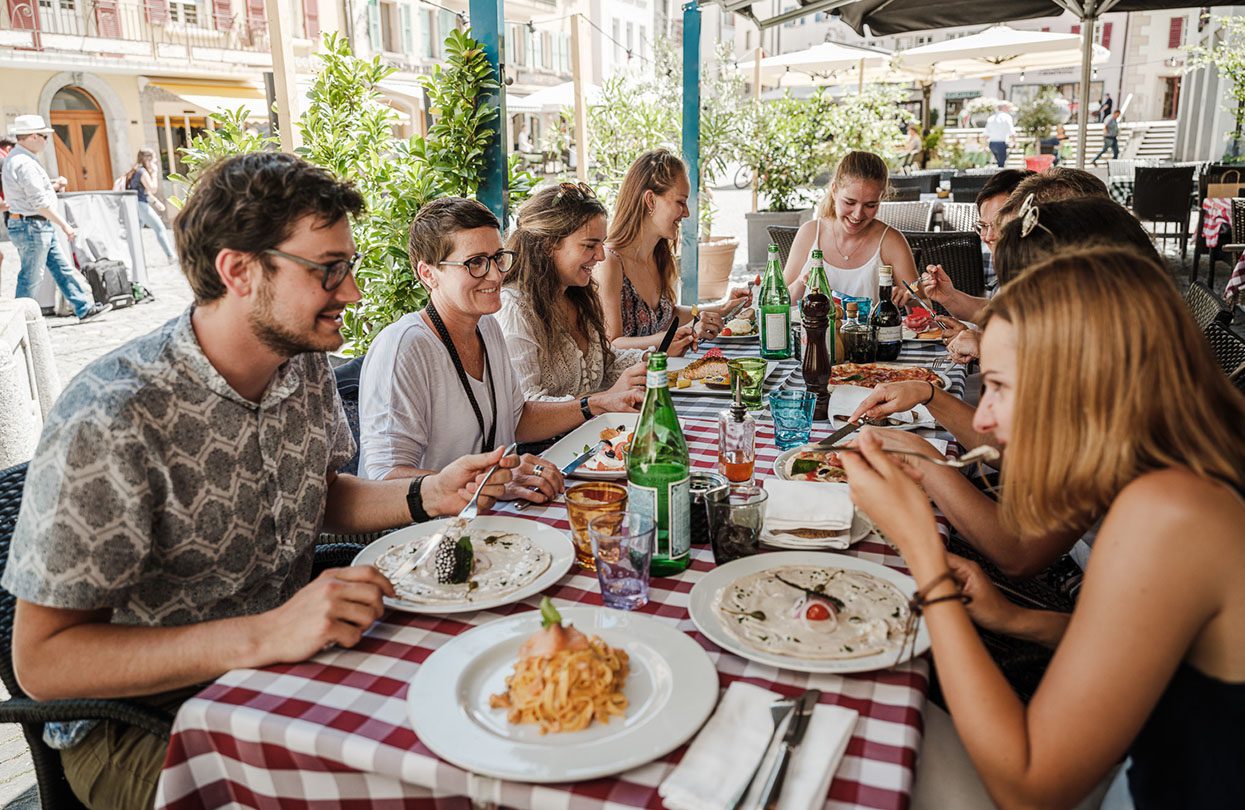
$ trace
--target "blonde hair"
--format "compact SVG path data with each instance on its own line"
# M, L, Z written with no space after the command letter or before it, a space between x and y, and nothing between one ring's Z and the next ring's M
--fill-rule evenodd
M650 191L659 196L664 195L681 179L688 179L687 169L680 157L670 150L659 148L643 153L629 168L620 187L606 241L613 250L623 249L639 238L645 220L649 213L644 202L644 193ZM661 288L667 297L675 300L678 269L674 257L676 248L671 240L660 239L654 249L654 257L658 269Z
M836 214L834 206L834 188L852 179L881 184L884 196L888 188L889 172L885 162L879 155L865 151L851 151L840 160L836 167L825 195L819 203L816 212L816 216L834 218Z
M1228 383L1170 279L1153 257L1116 247L1097 247L1066 252L1034 265L1005 287L988 306L986 320L1004 319L1016 330L1017 376L1011 438L1004 468L1001 516L1005 526L1027 538L1062 529L1083 530L1101 517L1124 486L1147 472L1177 465L1245 490L1245 437L1238 431L1245 422L1245 398Z

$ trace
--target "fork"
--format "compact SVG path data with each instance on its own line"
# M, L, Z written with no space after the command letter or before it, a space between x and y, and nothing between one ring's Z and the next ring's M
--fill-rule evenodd
M779 732L783 722L795 707L795 700L786 699L771 703L771 712L774 729L767 745L750 778L732 805L732 810L737 810L744 802L766 758L765 755L770 749Z
M938 459L916 451L889 449L883 448L883 452L892 455L900 455L916 457L937 465L957 469L961 469L982 462L988 463L998 460L1000 456L999 450L989 445L980 445L957 459Z
M408 558L389 578L391 582L397 582L411 572L425 563L443 539L449 536L450 532L456 532L460 536L465 530L468 524L478 516L478 504L479 496L491 477L500 468L500 459L486 473L471 499L455 518L451 519L443 531L428 536L417 546L411 548ZM516 451L518 443L512 443L503 451L502 458Z

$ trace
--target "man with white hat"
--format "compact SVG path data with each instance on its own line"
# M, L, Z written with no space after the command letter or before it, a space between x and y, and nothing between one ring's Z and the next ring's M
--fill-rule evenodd
M9 133L18 141L5 160L0 178L9 209L5 215L10 237L20 256L21 266L17 282L16 297L35 298L45 265L50 270L57 285L81 321L109 311L112 305L95 303L83 281L73 273L73 267L56 238L53 226L59 227L72 242L75 236L74 230L56 211L56 188L37 157L46 147L52 130L40 115L18 115ZM57 177L57 183L63 188L65 180Z

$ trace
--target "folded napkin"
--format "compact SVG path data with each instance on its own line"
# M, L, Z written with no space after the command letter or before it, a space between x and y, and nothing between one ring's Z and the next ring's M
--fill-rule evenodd
M854 507L846 485L806 481L789 481L778 479L770 479L765 482L765 489L768 495L765 523L768 528L811 528L844 531L850 529L854 511Z
M673 810L730 810L764 756L774 728L769 706L783 696L750 684L736 681L728 687L713 715L687 749L680 763L658 788L664 806ZM802 742L793 753L778 805L780 810L806 810L824 805L831 780L841 760L856 724L857 712L841 707L818 704L814 710ZM744 808L754 808L769 772L763 767L754 781Z
M839 384L834 386L829 399L829 415L845 421L851 416L865 399L872 393L873 389L859 386ZM920 427L935 427L936 423L932 415L924 405L918 405L915 409L908 411L900 411L888 416L887 421L892 424L914 425Z

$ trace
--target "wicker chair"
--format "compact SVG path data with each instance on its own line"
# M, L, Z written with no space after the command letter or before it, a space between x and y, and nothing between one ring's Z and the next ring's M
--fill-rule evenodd
M1213 321L1203 331L1218 364L1236 387L1245 391L1245 339L1218 321Z
M1215 295L1208 285L1199 281L1193 281L1185 292L1184 297L1185 302L1199 329L1204 330L1213 322L1218 322L1226 326L1230 324L1232 316L1231 310L1222 299Z
M884 198L885 201L894 202L916 202L920 200L921 192L920 188L913 186L904 186L896 187L892 186L888 191Z
M964 202L944 202L942 206L942 230L947 231L969 232L975 230L978 219L978 211L975 202L968 203Z
M786 267L791 248L799 228L795 226L768 226L767 229L771 242L777 245L782 266Z
M1239 198L1232 200L1232 235L1229 243L1219 247L1226 254L1238 254L1238 257L1245 254L1245 199Z
M931 264L940 264L957 289L974 296L982 296L985 291L985 277L980 236L974 232L945 231L926 233L908 231L904 234L914 254L920 253L920 267Z
M895 202L885 201L880 204L877 218L894 228L903 231L931 231L934 205L928 202Z
M1194 167L1153 167L1139 166L1136 170L1133 210L1139 219L1153 223L1156 227L1151 230L1151 235L1157 239L1180 239L1183 259L1187 259L1189 239L1191 235L1189 219ZM1165 226L1161 232L1156 226L1163 222ZM1166 226L1175 226L1174 230Z
M29 698L17 681L12 660L12 639L16 597L0 589L0 677L11 697L0 705L0 723L19 723L32 753L42 810L77 810L83 806L74 795L64 775L59 752L47 746L42 737L44 723L92 719L118 721L135 726L164 739L170 736L172 718L168 713L141 703L115 699L68 699L37 701ZM20 508L27 467L23 464L0 471L0 577L7 566L13 531ZM313 572L348 564L363 546L342 543L317 548Z

